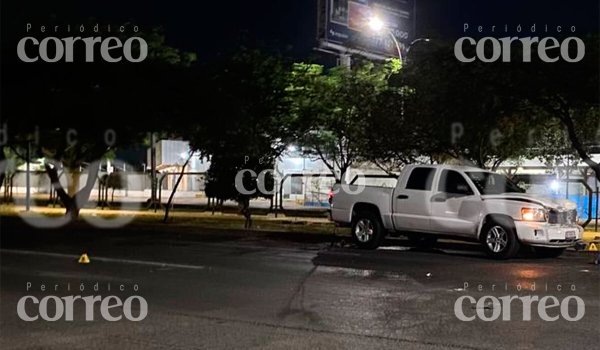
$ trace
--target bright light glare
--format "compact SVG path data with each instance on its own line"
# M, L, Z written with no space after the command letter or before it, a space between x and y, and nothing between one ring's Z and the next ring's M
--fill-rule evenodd
M371 17L368 23L369 27L374 31L377 32L381 31L384 27L384 22L380 19L377 17Z
M291 145L287 147L288 152L295 152L297 151L297 147L293 145Z
M557 192L559 191L560 186L558 181L555 180L550 183L550 187L552 191Z
M523 208L521 209L522 219L525 221L532 221L541 222L546 221L546 213L543 209L529 208Z

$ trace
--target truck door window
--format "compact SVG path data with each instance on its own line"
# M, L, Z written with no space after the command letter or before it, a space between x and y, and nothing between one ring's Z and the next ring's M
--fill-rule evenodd
M435 168L430 168L420 167L413 169L406 185L406 189L411 190L415 190L430 191L432 187L433 178L435 173Z
M458 172L450 170L444 170L442 173L440 178L439 189L441 192L458 195L462 195L466 196L474 194L463 175Z

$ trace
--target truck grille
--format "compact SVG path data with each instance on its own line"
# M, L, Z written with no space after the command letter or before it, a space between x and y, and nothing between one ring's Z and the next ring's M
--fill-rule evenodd
M548 222L551 224L577 224L577 210L564 211L550 210L549 215Z

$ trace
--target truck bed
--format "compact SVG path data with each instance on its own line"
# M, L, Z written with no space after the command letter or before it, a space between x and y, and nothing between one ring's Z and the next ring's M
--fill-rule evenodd
M394 188L379 186L369 186L347 185L347 190L345 191L339 188L337 190L331 212L333 221L340 223L350 224L352 219L352 208L358 203L371 204L377 206L384 221L384 226L389 227L390 223L385 219L391 217L391 199L393 195ZM357 195L361 188L360 195Z

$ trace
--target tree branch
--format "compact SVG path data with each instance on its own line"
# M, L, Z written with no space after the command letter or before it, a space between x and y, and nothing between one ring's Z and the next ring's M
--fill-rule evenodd
M577 153L582 160L584 162L594 171L598 180L600 180L600 165L593 161L585 149L578 136L576 130L574 122L567 104L560 96L557 99L561 107L553 110L555 115L561 122L565 127L573 148L574 148Z

